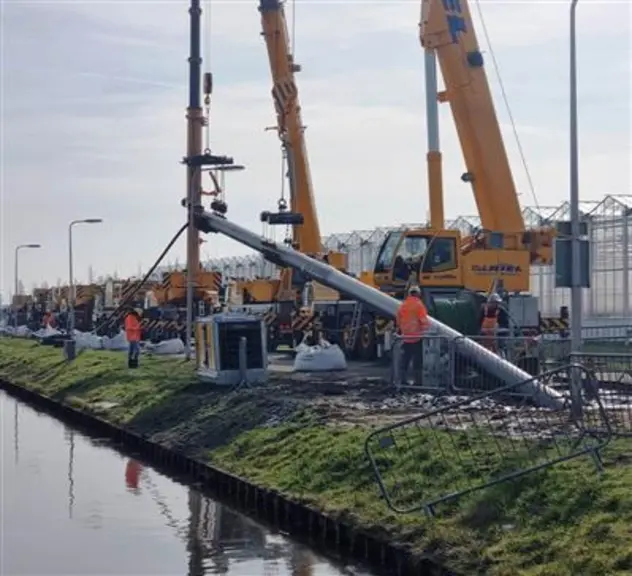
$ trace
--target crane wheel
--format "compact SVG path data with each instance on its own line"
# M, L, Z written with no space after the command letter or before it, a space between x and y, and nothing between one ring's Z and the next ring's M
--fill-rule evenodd
M352 318L350 314L345 314L341 319L339 326L340 330L339 335L339 345L343 351L347 359L354 359L357 350L350 348L351 328L351 322ZM356 349L358 343L356 339Z
M357 349L359 358L363 361L371 361L376 359L377 355L377 347L376 336L373 322L370 322L370 318L366 317L363 317L363 324L359 331L357 339Z

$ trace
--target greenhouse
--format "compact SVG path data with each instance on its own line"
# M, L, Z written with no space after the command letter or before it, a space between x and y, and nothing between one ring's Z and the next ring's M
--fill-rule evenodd
M631 314L632 258L629 241L632 234L632 195L607 195L603 200L582 202L580 206L581 215L587 224L589 239L591 243L591 288L584 290L583 310L585 318L616 318L629 319ZM397 227L355 231L330 235L323 238L323 244L326 250L345 251L348 255L349 273L357 275L362 271L371 270L381 243L388 232L395 229L426 226L419 223L409 223ZM570 290L565 288L555 288L555 272L553 266L533 266L531 276L531 292L540 298L540 304L543 316L556 315L562 305L570 306ZM276 273L275 267L256 254L239 257L216 259L205 262L205 267L222 271L227 277L240 278L273 277ZM523 210L526 227L543 226L570 219L568 202L556 207L528 207ZM469 235L481 226L478 217L461 216L447 223L448 228L460 230L462 234Z

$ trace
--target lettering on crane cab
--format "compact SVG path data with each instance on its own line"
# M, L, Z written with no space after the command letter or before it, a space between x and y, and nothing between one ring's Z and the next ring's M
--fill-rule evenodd
M443 6L446 14L449 32L453 43L458 43L458 37L460 33L466 33L466 29L461 0L443 0Z
M495 274L516 275L522 273L522 268L518 265L511 264L507 263L498 263L500 264L488 265L478 265L476 264L472 266L472 271L477 274Z

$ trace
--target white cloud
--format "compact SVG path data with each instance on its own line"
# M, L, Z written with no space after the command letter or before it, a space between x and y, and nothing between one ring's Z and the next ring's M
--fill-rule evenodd
M49 51L29 35L25 47L42 52L34 61L31 83L12 77L12 89L8 91L7 108L12 115L3 118L2 291L10 291L11 281L12 245L39 240L45 248L22 263L24 283L66 277L66 229L69 220L88 216L103 216L105 224L78 232L75 253L77 276L85 279L90 262L98 273L136 274L139 259L147 268L185 218L179 203L185 192L184 168L178 164L185 150L186 11L181 4L156 4L156 12L144 3L80 4L80 11L101 22L94 38L89 24L84 32L93 39L82 46L86 57L98 51L104 64L87 70L82 62L67 62L60 58L52 68L59 75L43 74L55 56L56 46L71 30L48 30ZM306 70L298 77L304 120L307 126L307 144L323 234L425 219L427 206L422 52L416 40L417 3L327 5L322 7L300 1L297 11L299 59ZM560 50L550 54L537 43L526 49L526 38L534 34L538 43L550 38L565 38L566 12L556 5L556 16L544 16L549 5L483 5L530 171L541 205L561 203L568 196L566 57ZM218 77L213 100L212 137L214 151L235 157L236 162L247 165L244 173L229 175L227 184L228 217L254 230L260 230L259 212L274 207L281 190L279 140L264 128L275 122L255 2L214 8L213 61L250 58L250 49L257 41L257 63L252 63L258 74L251 81L235 83L224 74ZM583 54L580 103L587 112L582 123L582 197L599 199L605 194L630 191L630 144L629 117L617 116L616 123L608 114L618 108L622 114L629 109L628 81L620 75L623 63L608 58L610 49L604 43ZM475 213L472 192L459 180L464 167L448 108L442 107L446 210L451 215ZM406 37L411 50L393 55L393 66L371 70L373 55L365 40L382 29ZM507 117L493 81L498 111L523 204L534 204ZM213 235L202 251L213 257L243 253L242 247ZM327 66L340 63L341 45L367 62L362 67L327 73ZM500 12L521 26L509 35L495 19ZM3 30L9 45L26 31L18 26ZM52 97L36 80L46 78ZM594 12L596 27L590 33L605 29ZM582 14L594 5L582 1ZM590 102L581 101L581 95L590 92ZM144 71L143 63L150 60L151 71ZM21 65L16 52L14 67ZM102 52L108 46L109 61Z

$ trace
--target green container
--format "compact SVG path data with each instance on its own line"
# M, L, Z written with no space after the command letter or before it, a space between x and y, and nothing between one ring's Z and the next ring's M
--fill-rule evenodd
M431 316L462 334L469 336L478 334L480 330L480 304L475 295L467 293L462 293L457 296L442 296L434 298L429 311Z

